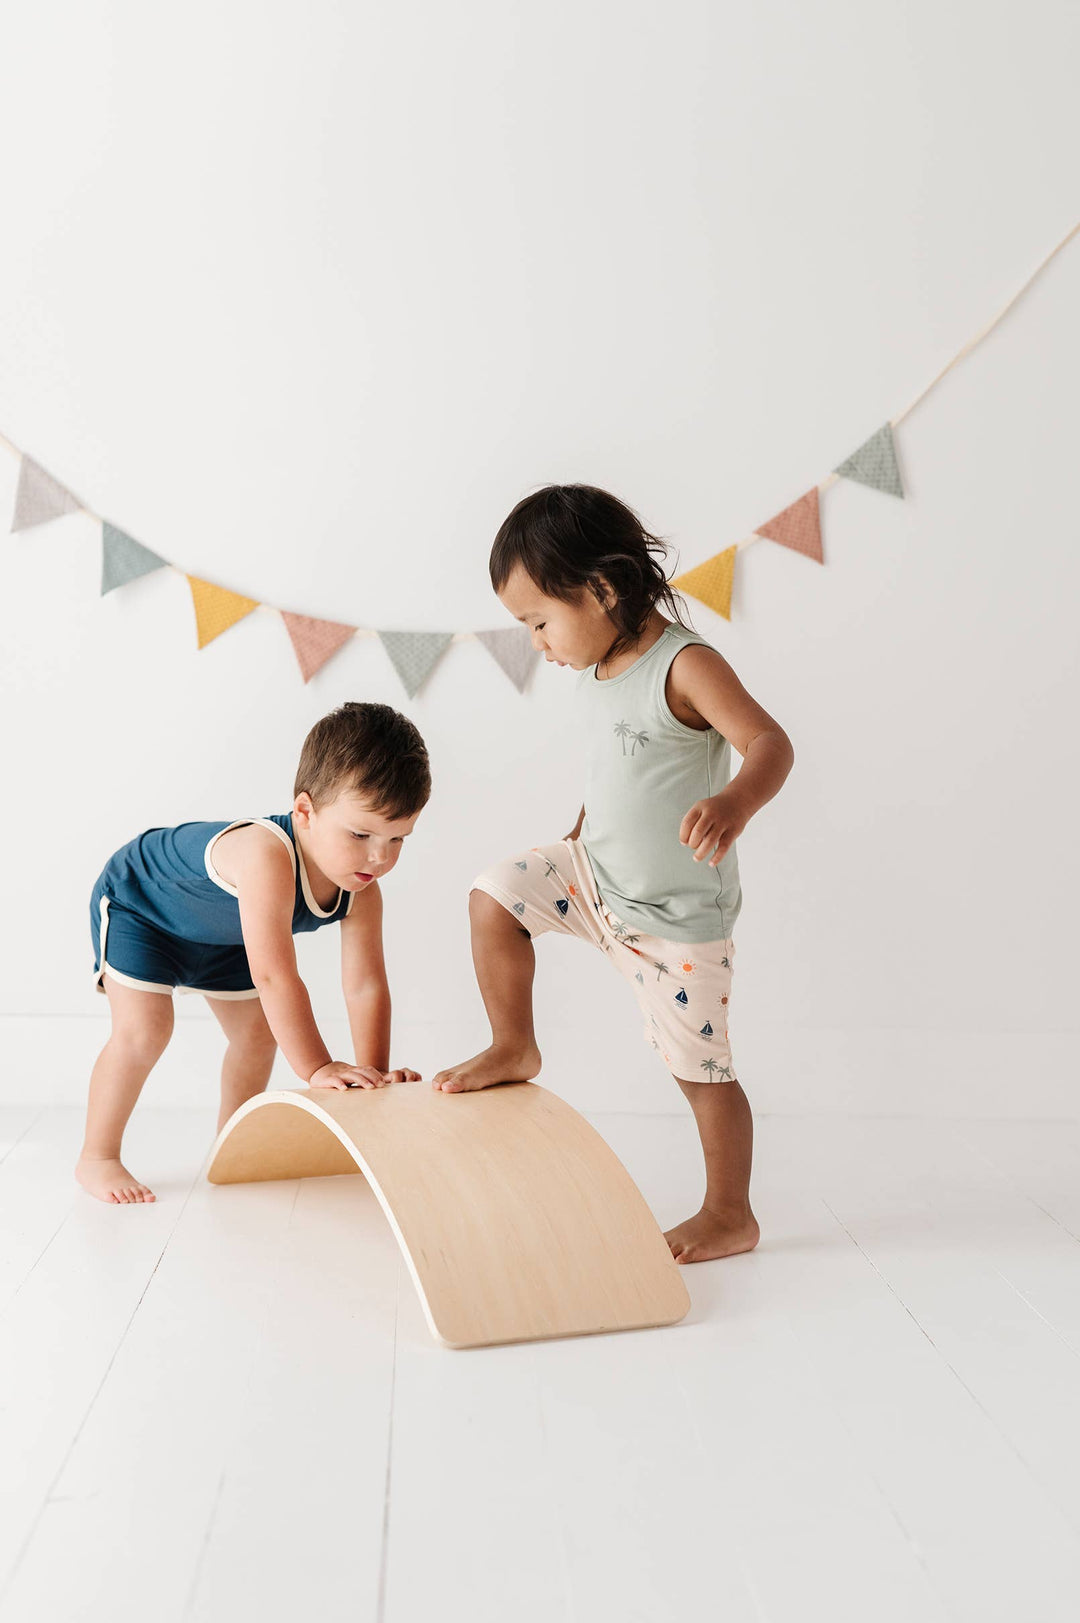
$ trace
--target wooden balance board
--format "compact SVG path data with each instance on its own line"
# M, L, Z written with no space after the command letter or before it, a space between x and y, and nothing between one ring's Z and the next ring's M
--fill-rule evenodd
M366 1176L399 1242L434 1338L455 1348L667 1325L682 1320L691 1304L678 1266L639 1189L605 1141L571 1106L538 1084L513 1082L470 1093L446 1094L421 1081L373 1089L272 1091L248 1100L227 1122L213 1147L207 1177L218 1184L356 1173Z

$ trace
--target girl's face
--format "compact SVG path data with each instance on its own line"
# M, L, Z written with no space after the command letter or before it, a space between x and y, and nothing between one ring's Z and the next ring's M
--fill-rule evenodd
M603 659L615 639L615 629L606 609L589 588L582 588L573 603L546 596L519 563L497 594L507 610L530 630L533 645L548 661L577 670L584 670ZM606 602L614 603L614 595L608 583L603 581Z
M316 810L307 793L301 793L294 802L293 822L305 831L307 849L317 867L330 881L346 891L361 891L396 865L405 838L412 832L418 813L408 818L392 821L373 810L364 797L350 790Z

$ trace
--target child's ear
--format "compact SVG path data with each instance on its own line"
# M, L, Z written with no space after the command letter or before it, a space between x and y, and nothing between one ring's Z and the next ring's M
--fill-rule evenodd
M293 818L300 826L305 828L309 827L311 816L314 811L313 803L307 791L303 791L295 798L293 810Z

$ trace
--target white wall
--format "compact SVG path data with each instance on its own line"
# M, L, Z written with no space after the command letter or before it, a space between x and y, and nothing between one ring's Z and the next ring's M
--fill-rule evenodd
M0 78L4 235L0 258L0 426L101 513L188 570L300 612L389 627L462 629L510 624L486 583L489 541L509 505L541 481L583 479L614 489L679 546L684 568L709 557L800 494L913 396L1011 294L1071 224L1075 201L1077 8L1045 0L1024 8L946 1L646 5L603 0L532 4L192 3L180 15L114 0L54 0L7 16ZM744 1084L762 1109L1075 1111L1075 883L1077 241L997 331L898 430L907 502L841 483L823 498L827 568L765 543L742 557L731 625L700 608L692 616L796 742L796 771L739 842L745 892L732 1036ZM432 1070L475 1049L486 1033L467 951L467 883L493 857L566 833L582 797L569 674L545 666L522 698L476 642L457 643L412 703L375 638L357 638L305 689L278 617L259 613L199 654L186 585L161 573L100 601L97 529L80 516L3 541L5 632L0 650L7 909L0 1016L4 1096L79 1097L102 1024L89 984L88 894L106 856L145 825L286 809L300 739L318 715L349 696L393 702L417 720L431 750L436 793L385 892L401 1061ZM542 942L538 995L551 1084L579 1104L649 1110L679 1106L618 981L574 943ZM154 1083L158 1100L209 1099L217 1035L200 1000L190 1000L175 1054ZM327 1020L338 1014L332 933L302 942L302 961ZM0 514L11 510L17 464L0 452Z

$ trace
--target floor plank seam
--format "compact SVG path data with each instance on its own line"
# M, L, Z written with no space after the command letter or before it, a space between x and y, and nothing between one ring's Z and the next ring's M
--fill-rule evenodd
M194 1567L183 1614L184 1623L191 1615L197 1600L205 1562L216 1524L221 1499L228 1474L227 1465L223 1465L218 1480ZM287 1236L293 1222L302 1186L301 1180L296 1180L293 1192L293 1197L284 1231ZM249 1368L245 1390L249 1390L251 1373L258 1361L259 1351L256 1345ZM203 1162L197 1183L201 1181L209 1156ZM278 1264L279 1274L284 1265L283 1257ZM269 1301L262 1322L271 1309ZM234 1418L238 1421L240 1417L238 1413Z
M196 1186L197 1176L193 1179L151 1271L126 1322L106 1366L72 1438L57 1468L0 1593L0 1606L16 1579L47 1508L54 1499L56 1486L59 1482L107 1380L166 1251L174 1236Z
M395 1300L391 1363L391 1375L384 1489L383 1519L376 1607L376 1623L385 1623L385 1609L387 1592L394 1430L397 1359L401 1282L404 1269L399 1259L395 1283Z
M843 1221L832 1209L824 1197L819 1197L886 1287L903 1308L921 1333L996 1434L1004 1443L1022 1467L1047 1505L1051 1507L1074 1535L1077 1530L1071 1518L1047 1489L1022 1452L986 1408L886 1276Z
M31 1130L35 1127L45 1112L45 1107L42 1107L17 1137L12 1142L0 1157L0 1165L14 1151Z

